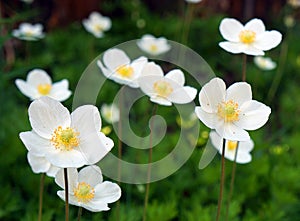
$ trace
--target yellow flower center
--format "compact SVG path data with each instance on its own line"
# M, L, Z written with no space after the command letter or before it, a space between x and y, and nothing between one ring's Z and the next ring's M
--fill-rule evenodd
M133 68L129 66L124 65L120 65L122 66L118 67L116 71L121 77L126 78L131 78L134 72Z
M154 91L161 97L165 97L164 98L169 96L173 91L173 89L171 85L169 85L171 84L165 81L161 80L156 82L155 82L153 86Z
M241 42L247 44L253 43L255 41L256 37L256 33L254 31L248 30L244 30L240 32L239 37Z
M52 86L51 88L51 84L39 84L37 87L38 92L43 95L48 95L50 93Z
M233 122L239 120L239 115L240 111L238 108L238 104L233 101L234 100L228 100L230 101L220 103L218 106L218 110L217 115L218 113L219 117L223 118L225 122Z
M74 148L79 146L79 140L78 135L79 137L79 132L77 132L72 128L68 127L64 129L63 130L61 126L59 126L54 132L51 139L52 144L54 145L56 149L59 149L63 151L69 151L73 149Z
M95 192L94 188L93 188L88 184L84 182L80 182L77 187L73 189L74 193L74 195L77 199L79 203L80 202L86 203L90 201L94 198Z
M97 24L96 24L93 26L94 30L94 31L98 32L102 32L103 31L103 27L101 25Z
M24 32L24 35L28 37L30 37L34 36L34 32L30 30L28 30Z
M159 48L155 45L153 43L150 47L150 51L152 52L156 52L158 49Z
M228 140L227 143L227 149L230 151L235 151L237 147L238 142L236 141L232 141Z

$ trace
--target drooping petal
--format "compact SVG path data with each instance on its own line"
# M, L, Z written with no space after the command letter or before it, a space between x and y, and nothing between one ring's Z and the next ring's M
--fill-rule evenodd
M27 158L29 163L31 167L33 172L36 173L44 173L48 171L51 165L49 161L44 157L38 156L33 154L29 151L27 155Z
M243 104L240 109L241 111L239 116L239 121L235 122L237 126L247 130L255 130L263 126L268 120L271 111L270 107L267 106L260 102L253 100L252 100Z
M134 78L138 77L141 73L141 72L145 65L148 61L148 59L146 57L142 56L132 61L131 66L134 70Z
M99 184L95 187L95 194L94 201L97 201L105 203L111 203L117 201L121 196L121 189L117 184L107 181L104 182Z
M89 166L85 167L79 171L78 178L78 182L84 182L92 186L93 188L98 184L103 182L102 173L99 167L95 165L91 166Z
M111 77L114 73L114 71L112 70L108 70L110 69L105 68L100 60L98 60L97 63L98 66L101 70L104 76L108 78L112 78Z
M250 44L252 45L247 45L243 48L242 52L248 55L259 56L261 56L265 54L264 51L254 46L256 44Z
M236 42L220 42L219 45L220 47L229 52L234 54L238 54L243 52L244 46L242 43Z
M198 118L208 127L212 129L215 129L217 124L219 123L218 116L214 113L209 113L205 111L204 111L202 107L196 107L195 110L195 112Z
M26 132L21 132L19 136L20 136L20 138L24 144L28 151L32 152L35 155L40 156L44 156L47 151L48 148L52 148L50 141L50 140L45 139L36 134L34 131L28 131Z
M29 114L29 119L32 127L35 132L42 137L47 139L51 139L53 131L59 126L66 127L70 126L71 118L68 109L64 107L61 103L51 98L45 96L40 98L36 100L31 103L28 110Z
M50 84L51 86L52 82L51 79L48 74L44 70L40 69L34 69L28 73L27 79L27 83L30 85L31 85L36 88L39 84Z
M178 69L175 69L169 72L165 75L165 78L170 79L178 84L178 86L183 86L185 83L185 79L184 75L182 71Z
M68 180L69 190L71 191L76 187L78 180L78 173L76 168L68 168L67 170ZM62 168L56 173L55 178L55 183L63 189L65 189L64 169Z
M107 211L111 209L109 208L107 203L103 203L102 201L92 201L88 202L80 205L84 208L92 212L94 212Z
M75 150L75 149L67 151L57 150L53 148L53 150L46 153L46 157L50 162L52 164L55 166L63 168L77 167L75 168L81 167L88 164L88 161L85 156L85 153L83 153L79 150Z
M282 39L282 35L280 32L276 31L266 31L265 33L261 34L253 44L253 46L259 49L264 50L264 51L269 50L277 46L278 46Z
M72 93L68 88L69 83L68 80L64 79L64 80L57 82L52 85L52 88L49 95L52 98L59 101L64 101L70 97Z
M225 38L223 39L229 40L227 41L238 42L239 40L239 35L241 31L242 31L244 27L243 26L240 22L235 19L230 18L226 18L222 20L219 28L220 30L221 35Z
M15 81L16 85L21 92L26 96L30 98L32 100L36 99L39 95L36 88L33 87L24 81L19 79L18 79Z
M243 152L242 152L238 154L237 157L236 162L240 164L245 164L251 162L252 158L251 154Z
M248 22L246 24L244 28L245 30L249 30L255 32L257 36L258 35L261 34L265 32L265 26L261 19L253 18L255 19L252 19Z
M248 132L232 123L226 123L222 125L221 124L216 127L216 131L219 135L227 140L242 141L246 141L250 139Z
M130 60L129 58L124 51L121 50L116 48L114 48L106 51L103 56L103 61L106 67L113 71L116 71L117 68L123 65L128 65L130 64Z
M251 151L254 147L254 143L252 139L251 139L247 141L240 141L239 144L238 149L239 147L239 151L243 152L247 152L247 153Z
M214 147L219 151L221 151L222 150L223 140L215 131L211 131L209 135L211 141Z
M56 174L61 168L54 166L51 164L51 165L47 172L46 171L47 176L51 177L55 177Z
M199 101L202 108L205 112L211 113L215 113L217 110L218 106L221 102L225 101L226 90L226 86L224 81L222 79L218 78L213 78L213 79L203 86L199 94Z
M195 99L197 92L197 91L195 88L187 86L183 87L181 87L177 89L168 96L168 101L169 99L172 103L183 104L189 103L191 102Z
M166 106L172 106L172 104L169 100L168 102L168 99L158 96L154 96L156 95L150 97L150 101L151 101L158 104Z
M238 82L233 84L227 89L226 94L226 101L232 100L237 103L238 103L239 107L245 102L252 100L252 94L251 87L248 83L244 82Z

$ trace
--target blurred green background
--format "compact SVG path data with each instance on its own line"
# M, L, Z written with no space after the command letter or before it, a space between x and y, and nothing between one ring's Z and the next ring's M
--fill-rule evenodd
M21 132L30 130L27 109L30 102L17 88L14 82L16 78L25 79L28 72L34 68L42 68L50 74L54 82L67 78L73 93L81 75L90 62L97 56L109 48L126 41L139 38L148 33L179 42L183 41L182 34L187 4L183 1L141 1L137 0L117 1L92 1L80 12L80 7L74 3L68 6L67 1L43 1L35 0L31 6L20 1L1 1L1 23L0 97L1 101L0 110L0 175L1 194L0 201L0 220L37 220L38 194L40 176L32 173L26 158L27 151L17 135ZM221 49L218 44L222 39L218 28L222 18L234 16L244 23L253 17L259 17L263 19L268 30L279 30L283 35L283 41L278 47L265 54L277 62L278 67L271 71L263 71L254 65L252 57L248 55L247 74L247 82L251 84L254 98L270 106L272 110L269 122L262 128L250 134L256 145L252 153L252 162L245 165L238 165L234 193L229 215L231 221L293 221L300 220L300 105L300 46L299 42L300 28L298 23L299 11L282 1L257 1L250 12L244 10L250 1L241 1L227 8L223 5L233 1L214 2L204 1L194 6L194 14L185 44L201 55L208 63L219 77L223 78L228 85L241 79L242 56L229 54ZM148 220L165 221L169 220L208 221L215 219L219 190L220 164L221 156L217 155L210 165L201 171L197 167L207 141L208 128L201 124L198 144L192 156L183 167L170 177L151 184L148 215ZM121 184L122 191L120 220L137 221L142 217L145 185ZM170 152L177 141L180 126L176 120L177 112L175 108L158 107L158 112L168 121L168 135L154 151L154 159L160 159ZM43 220L64 220L64 202L57 197L56 192L59 188L52 179L47 177L45 187ZM96 39L82 27L81 20L94 10L112 18L112 29L105 33L105 38ZM21 41L11 36L11 31L24 21L33 23L40 22L45 26L46 38L36 42ZM145 96L133 107L131 125L135 132L144 131L150 117L152 105ZM113 100L112 94L116 94L121 86L111 81L107 81L98 101L98 107ZM116 220L115 202L109 212L93 213L84 210L82 220ZM137 162L145 162L147 158L147 151L135 151L125 147L124 156L129 161L138 158ZM232 162L226 160L226 180L224 204L227 198ZM289 28L285 25L286 16L292 16L296 23ZM71 220L75 219L78 208L70 206ZM72 97L63 104L71 109ZM60 14L63 10L69 19L61 20ZM112 132L109 136L117 141L116 135ZM117 155L116 144L113 153ZM274 93L270 92L270 88L274 88ZM198 97L194 100L198 105Z

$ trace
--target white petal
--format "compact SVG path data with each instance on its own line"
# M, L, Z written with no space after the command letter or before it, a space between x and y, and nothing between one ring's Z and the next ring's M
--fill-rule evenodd
M28 73L27 79L27 83L30 85L31 85L36 88L39 84L50 84L51 86L52 82L51 79L48 74L44 70L40 69L34 69Z
M50 141L41 137L34 132L33 131L30 131L26 132L21 132L19 136L22 141L27 149L29 151L36 155L40 156L44 156L47 151L47 149L52 148Z
M100 60L98 60L97 63L98 66L101 70L104 76L108 78L112 78L111 77L114 72L113 70L108 70L110 69L105 68Z
M84 208L92 212L94 212L107 211L111 209L109 208L107 203L104 203L100 201L91 201L86 203L85 203L81 205Z
M172 104L169 100L159 96L151 96L150 98L150 102L151 101L158 104L166 106L171 106Z
M78 182L84 182L92 186L93 188L98 184L103 182L102 173L99 167L95 165L91 166L89 166L85 167L79 171L78 178Z
M251 154L247 153L240 152L242 153L238 153L237 157L236 162L240 164L243 164L251 162L252 159Z
M162 68L158 65L153 62L148 62L150 63L145 64L141 72L141 76L139 77L152 76L156 76L163 77L164 75Z
M175 69L171 71L166 74L165 77L166 78L170 79L178 84L178 86L183 86L185 82L185 78L183 73L182 71L178 69Z
M239 107L245 102L252 100L252 94L251 87L248 83L244 82L238 82L233 84L227 89L226 94L226 101L233 100L233 101L238 103Z
M55 177L56 174L61 168L54 166L51 164L51 165L47 172L46 171L47 176L51 177Z
M44 138L49 139L51 138L54 131L58 126L66 127L70 126L70 115L68 109L64 107L61 103L55 100L48 97L42 97L37 100L33 101L30 105L28 110L29 114L29 118L31 125L33 129L36 133Z
M132 61L131 66L134 70L134 78L138 77L141 73L141 72L145 65L148 61L148 59L146 57L142 56Z
M247 153L251 151L254 147L254 143L252 139L251 139L247 141L240 141L239 144L238 149L239 147L238 151L243 152L247 152Z
M101 127L101 121L100 114L96 106L90 105L84 105L77 108L72 112L71 117L71 127L76 129L79 133L79 139L85 139L85 137L90 135L92 133L96 134L100 131Z
M224 101L225 101L226 87L226 86L223 80L219 78L213 78L213 79L203 86L199 94L199 101L201 106L203 110L210 113L214 113L217 112L218 104Z
M56 150L50 151L45 155L46 157L50 162L52 164L55 166L63 168L77 167L76 168L84 166L82 165L87 165L88 163L87 159L85 158L85 154L78 150L72 149L74 150L66 151Z
M220 41L219 46L228 52L235 54L238 54L243 52L244 46L242 43L236 42L238 43L234 42L221 42Z
M15 83L18 88L24 95L28 97L32 100L33 100L39 97L40 95L38 93L37 89L33 87L24 81L20 79L16 79Z
M259 56L261 56L265 54L264 51L256 47L255 48L255 44L250 44L252 45L247 45L243 48L242 52L248 55Z
M211 142L215 148L219 151L222 150L223 140L224 139L220 137L219 134L212 130L209 135Z
M261 19L253 18L255 19L251 19L247 24L246 22L245 29L246 30L250 30L256 33L256 35L257 35L261 34L265 32L265 26Z
M48 171L51 165L49 161L44 157L38 156L33 154L29 151L27 155L27 158L30 165L34 173L44 173Z
M140 87L141 90L147 95L151 97L152 96L156 95L156 92L154 90L154 83L163 79L161 76L155 76L147 75L145 76L140 76L139 80L138 78L138 83Z
M253 46L259 49L264 50L264 51L269 50L277 46L278 46L282 39L282 35L280 32L276 31L267 31L259 36L257 40L253 43Z
M218 116L214 113L209 113L203 110L202 107L196 107L195 110L195 112L197 116L202 122L204 124L208 127L212 129L215 129L217 124L219 123L218 120Z
M69 168L67 169L68 181L69 191L73 191L73 190L76 186L78 182L78 173L76 168ZM62 168L56 173L55 178L55 183L63 189L65 189L64 169Z
M169 99L172 103L183 104L192 102L195 98L197 93L197 90L195 88L187 86L183 87L181 87L177 89L168 96L168 101Z
M63 101L64 101L70 97L72 93L69 89L68 91L68 84L69 86L68 80L64 79L64 80L57 82L52 85L52 88L50 93L49 96L54 99L62 102Z
M246 141L250 139L248 132L237 126L231 123L226 123L223 125L219 125L215 128L217 133L222 137L226 139L227 140L242 141Z
M263 126L268 120L271 111L270 107L267 106L262 103L261 103L257 101L253 100L247 102L242 105L240 109L241 111L239 116L239 121L235 122L236 125L247 130L255 130Z
M227 41L238 42L239 40L239 35L242 30L243 30L243 26L240 22L235 19L230 18L226 18L222 20L219 28L220 30L221 35L225 38L223 39L229 40Z
M107 68L108 68L113 71L114 71L119 67L122 65L128 65L130 64L130 60L129 58L124 51L121 50L116 48L114 48L106 51L103 56L103 61Z
M97 185L95 188L95 196L94 200L97 201L99 201L105 203L111 203L117 201L121 196L121 189L117 184L110 182L106 181L102 183Z

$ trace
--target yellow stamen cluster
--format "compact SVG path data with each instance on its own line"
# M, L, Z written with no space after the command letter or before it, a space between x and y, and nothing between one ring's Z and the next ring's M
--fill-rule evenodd
M220 103L218 106L218 111L217 113L219 117L224 119L225 122L231 122L238 121L239 119L240 110L238 108L238 104L233 101L234 100L228 100L230 101Z
M103 31L103 26L98 24L95 24L93 27L94 31L99 32Z
M237 147L238 142L236 141L232 141L228 140L227 143L227 149L230 151L235 151Z
M118 67L116 71L118 75L119 74L121 77L126 78L131 78L133 76L134 72L133 68L129 66L125 65L120 65L122 66Z
M156 52L158 49L159 48L155 45L153 43L150 47L150 51L152 52Z
M171 85L169 85L171 84L165 81L161 80L156 82L155 82L153 86L154 91L158 94L158 96L166 98L167 97L173 92L173 89Z
M77 132L72 128L68 127L64 129L60 126L54 131L54 132L51 139L52 144L54 145L56 149L59 149L65 151L69 151L73 149L74 148L79 146L79 140L78 135L79 137L79 132Z
M88 184L84 182L82 182L78 184L76 188L74 188L73 193L74 191L74 196L76 197L78 202L81 202L86 203L93 199L95 194L95 190Z
M51 90L52 86L51 88L51 84L47 84L47 83L45 84L39 84L37 87L38 92L42 95L44 95L44 96L49 94Z
M240 32L239 37L239 38L242 43L249 44L254 42L256 38L256 33L254 31L248 30L244 30Z

